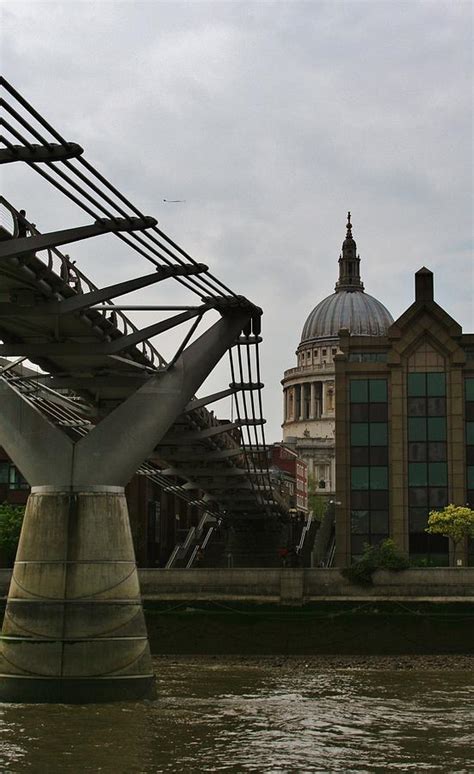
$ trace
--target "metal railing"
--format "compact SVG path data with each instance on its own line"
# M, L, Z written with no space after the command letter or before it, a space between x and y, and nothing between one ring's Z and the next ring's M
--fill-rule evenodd
M296 548L296 553L299 554L302 552L306 538L311 527L313 519L313 515L312 511L309 511L301 533L300 539Z
M57 248L48 248L46 252L48 257L46 264L36 253L36 258L42 262L54 276L56 280L62 280L65 286L69 288L68 295L83 293L84 289L88 292L100 289L70 260L68 255L64 254ZM121 311L115 309L108 313L101 310L92 308L93 314L100 314L112 324L120 334L125 335L139 330L135 324ZM152 367L166 367L166 362L149 340L145 340L137 345L144 356L150 363ZM12 237L17 233L17 221L19 214L18 210L4 197L0 195L0 218L2 222L6 218L5 211L9 212L13 220L15 230ZM24 218L31 235L38 235L42 233L37 229L35 225ZM113 300L109 300L107 304L114 306ZM47 275L42 278L47 280Z

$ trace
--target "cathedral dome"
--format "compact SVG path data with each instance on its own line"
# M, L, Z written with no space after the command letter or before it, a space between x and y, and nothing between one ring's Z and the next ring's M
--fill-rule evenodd
M339 258L339 278L336 284L335 293L322 300L312 311L306 321L302 331L301 344L311 341L337 338L340 329L345 328L353 335L376 336L385 336L388 328L394 321L390 313L382 303L365 292L360 277L360 258L357 254L356 244L352 236L352 226L348 212L347 234L342 246L342 252Z
M345 328L353 335L378 336L386 336L387 329L393 322L392 316L381 302L363 291L353 291L341 290L322 300L312 311L308 317L303 328L301 343L317 339L336 338L340 329Z

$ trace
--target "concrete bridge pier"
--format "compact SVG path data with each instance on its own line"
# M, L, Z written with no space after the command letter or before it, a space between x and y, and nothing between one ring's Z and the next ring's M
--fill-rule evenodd
M124 488L145 458L149 455L246 324L250 311L238 308L221 319L185 349L171 367L155 374L88 433L75 442L54 424L8 382L0 380L0 442L32 486L9 591L0 647L0 701L81 703L139 699L153 696L153 672L141 601Z
M0 660L0 701L19 702L79 702L141 699L153 695L153 671L140 595L139 585L125 497L120 487L81 492L48 491L47 487L38 487L30 494L10 587L5 615Z

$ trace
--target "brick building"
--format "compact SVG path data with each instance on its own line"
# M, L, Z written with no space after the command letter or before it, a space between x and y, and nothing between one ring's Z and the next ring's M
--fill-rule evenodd
M279 487L280 492L291 508L302 514L306 514L308 510L308 475L306 462L300 458L296 452L281 443L276 443L268 447L268 458L271 476Z

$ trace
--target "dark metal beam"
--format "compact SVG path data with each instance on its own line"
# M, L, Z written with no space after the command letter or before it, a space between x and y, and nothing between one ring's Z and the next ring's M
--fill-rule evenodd
M216 482L212 482L205 485L204 490L206 492L233 492L237 493L249 491L252 489L252 485L250 481L242 480L233 480L235 481L222 482L224 481ZM202 483L190 479L187 483L183 485L183 488L188 490L199 489L203 489Z
M206 452L199 448L199 455L197 459L197 451L192 448L185 449L181 452L175 448L167 449L160 444L156 447L159 455L171 462L195 463L215 461L218 462L244 454L241 448L218 450L210 452ZM188 471L192 470L187 463L184 467Z
M28 147L20 145L12 145L8 142L8 147L0 149L0 164L9 163L17 161L30 162L49 162L60 161L81 156L84 151L82 147L76 143L70 142L65 145L50 143L44 145L32 144ZM0 137L0 141L4 141L4 137Z
M96 311L154 311L152 312L161 311L182 311L194 308L198 308L197 306L187 305L123 305L103 305L91 307Z
M106 345L106 354L113 354L121 351L127 348L175 327L197 316L200 316L210 308L207 303L199 307L196 307L167 319L149 326L143 329L118 338Z
M73 374L65 376L60 376L45 374L39 374L29 378L36 384L47 386L55 390L89 390L90 392L97 393L104 389L123 389L134 390L146 382L150 376L143 372L134 372L129 374L114 374L97 376L92 373L88 375ZM21 376L10 379L11 382L20 381L24 381L26 377L19 377Z
M49 248L78 241L110 232L115 233L124 231L128 232L150 228L157 224L156 219L151 217L144 218L114 219L98 219L94 224L42 234L37 234L33 236L10 239L0 244L0 259L16 257Z
M193 469L190 471L189 478L196 479L204 479L209 478L213 479L217 477L241 477L248 476L248 472L247 469L230 467L226 468L219 468L213 467L209 469L205 468L197 469ZM175 467L171 467L160 470L160 475L185 477L183 470Z
M116 338L111 341L99 342L79 343L75 341L57 342L53 341L41 343L24 341L19 343L0 345L0 355L6 356L17 355L24 355L28 357L82 356L86 355L90 357L112 355L123 351L199 315L208 309L208 305L204 305L134 332Z
M162 441L162 445L180 445L205 439L214 437L231 431L238 428L238 424L229 422L201 430L197 430L192 432L182 432L180 433L174 432L164 437Z
M208 267L202 263L197 265L161 267L153 273L85 293L76 294L60 301L51 301L31 306L27 306L11 303L0 303L0 317L21 315L22 317L39 316L46 314L61 315L80 311L92 307L96 304L134 291L151 285L171 277L195 275L207 271ZM104 309L116 311L132 308L110 305ZM188 309L192 307L168 307L172 309ZM95 310L100 312L100 307Z
M209 395L205 397L198 399L194 399L188 403L185 408L184 413L189 413L193 411L201 408L207 405L218 401L224 398L235 394L236 390L232 389L227 389Z

